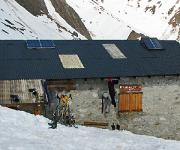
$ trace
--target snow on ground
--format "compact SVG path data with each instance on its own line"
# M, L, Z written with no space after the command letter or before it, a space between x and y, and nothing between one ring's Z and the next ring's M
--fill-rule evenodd
M62 23L62 26L72 33L68 32L62 28L59 29L55 21L52 20L45 15L39 16L34 16L16 2L17 1L11 0L0 0L0 39L28 39L34 39L38 38L43 39L50 39L48 38L55 39L73 39L72 34L75 30L68 25L59 15L58 18ZM80 38L84 39L84 37L80 35ZM48 1L50 0L46 0L46 3L50 2ZM50 3L47 11L49 11ZM55 11L54 14L55 16Z
M141 135L136 135L131 133L127 131L112 131L103 129L91 128L80 126L78 128L70 127L66 127L59 124L57 129L48 129L48 124L49 120L41 116L35 116L24 112L12 110L4 107L0 107L0 150L52 150L111 150L171 150L180 150L180 142L178 141L165 140L163 139L153 137Z

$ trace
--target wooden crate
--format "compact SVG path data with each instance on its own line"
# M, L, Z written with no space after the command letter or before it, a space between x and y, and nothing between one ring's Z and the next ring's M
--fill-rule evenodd
M137 111L139 111L137 112L142 111L142 97L143 93L141 92L134 92L130 93L120 93L119 96L119 108L118 106L119 112L128 112Z

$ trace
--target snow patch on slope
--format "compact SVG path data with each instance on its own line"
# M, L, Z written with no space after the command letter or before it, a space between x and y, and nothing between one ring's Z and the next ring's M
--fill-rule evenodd
M68 36L69 32L70 33L72 34L75 30L61 17L55 10L55 9L52 4L50 0L44 0L45 3L48 10L49 14L56 23L58 23L58 25L62 26L60 27L65 27L63 28L65 29L61 28L61 30L66 30L67 31L62 34ZM83 36L79 34L81 36L79 37L77 38L83 39L85 39L85 37L83 37ZM75 39L78 39L76 38L78 37L73 37L73 35L71 36ZM78 33L77 30L76 33Z
M102 6L97 3L97 2L89 0L75 0L77 1L71 0L67 0L67 2L70 6L74 8L75 10L79 15L82 19L82 21L85 25L86 27L89 31L93 39L127 39L132 29L126 25L123 21L119 19L114 16L109 12Z
M180 24L176 23L176 26L173 26L175 23L170 23L171 18L180 10L180 0L172 0L168 1L156 0L109 0L66 0L78 13L80 17L81 16L84 23L94 37L94 39L127 39L129 32L133 30L137 33L140 33L146 36L155 37L165 40L174 40L178 39L180 31Z
M180 29L180 25L175 26L177 27L172 27L169 23L170 20L177 11L180 11L180 1L178 0L172 0L168 1L168 0L164 1L156 0L128 0L130 1L125 0L121 0L121 2L118 0L114 0L108 1L110 0L104 0L104 2L98 1L101 5L115 16L121 20L122 20L127 24L134 30L148 36L153 37L157 37L157 38L166 40L167 39L173 39L173 40L177 39Z
M24 112L12 110L4 107L0 107L0 150L46 150L56 150L60 149L65 150L110 150L145 150L143 149L150 150L179 150L180 145L179 141L164 140L164 139L141 135L136 135L131 133L127 131L112 131L103 129L91 128L81 126L77 129L72 127L66 127L59 124L57 129L48 129L48 124L49 120L41 116L35 116Z
M21 39L38 39L36 38L43 39L75 39L73 38L71 33L63 29L62 27L60 30L56 23L45 15L39 16L34 16L31 14L25 9L19 5L16 1L12 0L0 0L1 5L0 6L0 31L1 39L16 39L14 40ZM63 22L63 27L70 31L71 29L72 33L74 31L63 19L59 17L59 21ZM79 37L83 38L83 35Z

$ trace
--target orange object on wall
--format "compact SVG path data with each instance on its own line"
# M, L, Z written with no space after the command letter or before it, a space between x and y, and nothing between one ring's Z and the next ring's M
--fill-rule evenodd
M142 91L142 86L136 85L120 85L119 103L119 112L127 112L138 111L136 112L142 111L142 96L144 94L140 91Z
M120 92L121 93L123 93L126 92L124 93L129 92L138 92L142 91L142 86L140 85L121 85L119 86Z

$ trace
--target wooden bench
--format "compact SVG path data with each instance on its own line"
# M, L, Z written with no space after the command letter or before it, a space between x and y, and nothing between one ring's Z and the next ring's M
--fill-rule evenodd
M109 128L108 127L108 123L107 122L103 122L91 121L84 121L84 126L93 127L105 129Z

